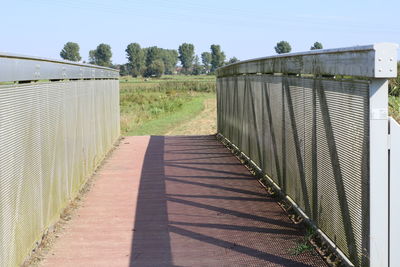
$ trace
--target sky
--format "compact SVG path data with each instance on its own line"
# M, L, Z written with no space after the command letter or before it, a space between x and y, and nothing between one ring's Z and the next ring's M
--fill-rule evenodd
M321 42L325 48L335 48L386 42L400 43L400 1L350 1L319 1L283 0L279 1L257 0L201 0L197 1L183 0L115 0L111 1L97 0L0 0L0 52L5 52L59 59L59 54L65 43L70 41L78 43L83 60L87 60L89 50L95 49L98 44L105 43L111 46L113 54L112 61L116 64L122 64L127 62L125 50L129 43L137 42L143 47L156 46L169 49L177 49L183 42L194 43L196 55L209 50L211 44L219 44L228 58L235 56L241 60L267 56L275 54L274 47L281 40L289 41L293 52L307 51L315 41Z

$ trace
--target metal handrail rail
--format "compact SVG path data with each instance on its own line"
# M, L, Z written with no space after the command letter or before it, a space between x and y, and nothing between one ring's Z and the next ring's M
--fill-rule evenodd
M84 79L94 79L98 78L105 79L113 79L119 77L119 71L114 69L100 66L75 62L63 60L59 60L21 55L0 52L0 82L14 82L21 81L44 80Z
M306 74L329 75L339 75L363 77L374 78L391 78L397 76L397 51L398 45L393 43L379 43L379 44L333 49L325 49L296 53L290 53L258 58L242 61L227 65L217 69L217 76L219 77L248 74L283 73Z

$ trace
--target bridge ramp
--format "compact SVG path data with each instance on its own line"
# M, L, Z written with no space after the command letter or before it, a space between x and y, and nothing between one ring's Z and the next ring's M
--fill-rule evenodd
M231 266L326 266L323 260L312 250L299 255L293 255L293 250L304 235L303 229L291 222L273 198L268 197L264 190L241 163L213 136L144 136L142 137L126 137L96 175L94 186L87 196L83 204L66 228L43 263L43 266Z

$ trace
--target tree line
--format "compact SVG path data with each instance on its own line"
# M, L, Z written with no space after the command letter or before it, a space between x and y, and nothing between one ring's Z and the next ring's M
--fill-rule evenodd
M89 51L89 64L115 68L119 69L121 75L127 75L149 77L153 76L158 77L164 74L172 74L179 73L196 75L214 73L216 69L224 65L234 63L239 61L235 56L226 61L226 57L220 45L212 44L209 51L202 52L199 58L195 53L195 48L193 44L189 43L184 43L179 46L178 50L172 49L166 49L155 46L143 48L137 43L130 43L125 50L128 62L121 65L113 65L111 60L112 54L110 45L101 43L95 49ZM78 44L73 42L67 42L64 46L60 53L61 58L72 61L81 61ZM275 52L279 54L291 52L291 45L286 41L279 41L275 47ZM310 49L312 50L324 48L320 42L315 42ZM176 68L179 60L181 64L181 68Z
M211 45L210 52L203 52L201 55L202 63L200 63L200 59L198 55L196 55L194 45L189 43L184 43L179 46L178 50L160 48L156 46L145 48L141 48L140 44L136 43L130 43L127 47L125 51L129 62L121 66L121 75L131 75L135 77L140 76L148 77L153 76L159 77L163 74L173 74L177 72L177 64L179 60L182 66L179 70L180 73L198 75L213 72L218 68L226 64L225 59L226 58L224 53L219 45Z

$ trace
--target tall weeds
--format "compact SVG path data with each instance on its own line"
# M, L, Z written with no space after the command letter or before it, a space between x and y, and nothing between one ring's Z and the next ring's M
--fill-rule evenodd
M400 123L400 62L398 62L397 65L397 77L389 80L389 114Z
M176 80L157 79L146 81L135 80L131 81L122 81L120 84L120 100L121 122L121 131L123 135L139 127L145 122L156 119L166 114L173 113L180 110L185 104L206 93L215 92L215 80Z

